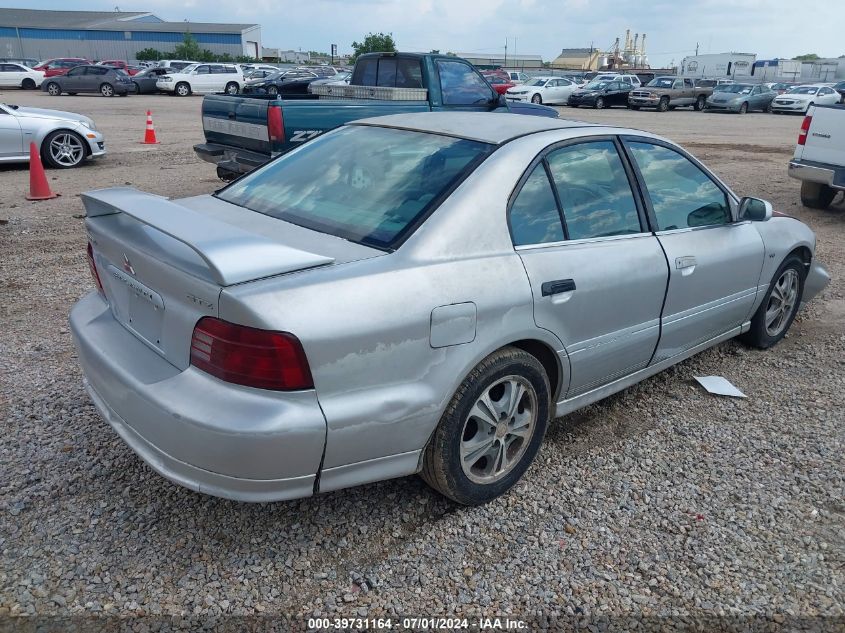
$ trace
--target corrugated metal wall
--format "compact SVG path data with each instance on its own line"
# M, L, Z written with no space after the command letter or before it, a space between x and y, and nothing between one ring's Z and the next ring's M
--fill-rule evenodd
M54 57L83 57L96 60L113 59L133 60L137 52L146 48L154 48L164 52L171 52L176 45L183 41L183 34L170 32L133 31L62 30L0 27L0 57L27 57L42 60ZM234 57L244 55L244 46L241 33L192 33L201 47L218 54L228 53Z

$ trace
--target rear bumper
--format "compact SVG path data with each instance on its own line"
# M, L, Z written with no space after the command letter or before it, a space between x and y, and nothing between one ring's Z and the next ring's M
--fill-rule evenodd
M95 291L81 299L71 310L70 324L89 394L103 418L150 467L169 480L199 492L242 501L272 501L311 496L323 452L326 433L325 421L314 391L280 393L230 385L192 367L180 371L128 332L113 317L105 301Z
M217 165L221 169L235 173L244 174L262 165L270 160L270 155L212 143L194 145L194 151L202 160Z
M799 180L824 184L838 190L845 190L845 167L809 161L796 160L794 159L789 162L788 171L789 176Z

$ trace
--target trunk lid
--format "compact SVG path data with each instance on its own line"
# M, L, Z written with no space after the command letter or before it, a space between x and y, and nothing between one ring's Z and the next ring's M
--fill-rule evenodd
M113 317L137 337L181 370L189 365L190 341L196 321L205 316L218 316L219 294L224 287L273 276L343 263L382 254L376 250L290 224L231 204L210 196L201 196L175 201L129 188L115 188L84 193L82 197L87 211L86 225L97 268Z

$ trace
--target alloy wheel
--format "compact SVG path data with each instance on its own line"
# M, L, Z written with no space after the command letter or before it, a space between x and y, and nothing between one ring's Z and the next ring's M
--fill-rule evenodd
M85 152L81 141L76 135L68 133L56 135L51 141L49 147L50 157L57 163L65 167L71 167L76 165L81 162L84 157Z
M52 82L48 85L48 90L47 88L48 93L52 96L59 96L61 93L61 89L56 83Z
M521 376L511 375L498 380L485 389L472 408L463 426L460 447L461 466L464 474L473 482L481 484L490 484L503 478L518 464L529 445L537 425L538 404L535 390L531 383Z
M100 91L102 95L106 97L110 97L114 95L114 90L111 85L106 83L101 86Z
M774 337L778 336L789 322L791 317L797 306L797 301L800 285L799 274L794 268L786 268L773 286L766 309L765 318L766 331L768 335Z

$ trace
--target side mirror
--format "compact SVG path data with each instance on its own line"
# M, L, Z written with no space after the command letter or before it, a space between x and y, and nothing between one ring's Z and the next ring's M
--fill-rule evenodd
M738 216L740 221L746 220L755 221L767 221L772 218L773 210L772 204L767 201L761 199L750 197L743 197L740 202Z

